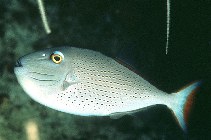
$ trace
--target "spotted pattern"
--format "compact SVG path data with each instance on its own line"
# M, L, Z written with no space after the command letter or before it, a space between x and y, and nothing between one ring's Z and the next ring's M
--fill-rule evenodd
M66 106L70 108L74 107L81 111L85 111L88 109L92 112L100 112L98 111L107 112L115 112L116 109L120 110L128 106L141 101L142 100L154 97L155 99L159 91L154 87L138 75L133 72L127 68L110 58L105 56L100 53L88 50L83 50L83 54L80 50L76 49L72 57L71 66L73 69L73 74L80 82L71 86L63 92L57 95L57 101L63 102Z

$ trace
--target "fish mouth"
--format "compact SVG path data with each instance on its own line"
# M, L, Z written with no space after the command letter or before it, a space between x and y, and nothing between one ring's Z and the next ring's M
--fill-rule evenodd
M19 58L16 62L15 67L23 67L22 63L21 62Z

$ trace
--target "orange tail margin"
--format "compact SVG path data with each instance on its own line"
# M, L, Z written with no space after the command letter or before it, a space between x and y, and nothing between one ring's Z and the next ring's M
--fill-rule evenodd
M193 104L194 100L194 96L195 96L197 90L201 84L201 82L196 82L194 83L189 85L184 88L178 92L177 93L173 93L174 98L172 102L169 107L172 109L175 115L178 122L181 127L185 132L187 131L187 127L188 119L190 114L191 108Z

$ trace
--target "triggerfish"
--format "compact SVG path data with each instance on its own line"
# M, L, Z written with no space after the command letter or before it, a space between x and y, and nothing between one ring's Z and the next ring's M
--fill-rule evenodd
M37 102L53 109L72 114L84 116L112 116L116 114L128 114L149 106L160 104L166 105L170 109L171 109L177 121L183 130L186 130L186 124L194 93L194 92L199 86L200 82L196 82L175 93L169 94L158 89L140 76L115 60L102 54L102 53L86 49L71 47L60 47L56 48L51 48L32 53L21 57L16 63L14 71L20 84L28 95Z

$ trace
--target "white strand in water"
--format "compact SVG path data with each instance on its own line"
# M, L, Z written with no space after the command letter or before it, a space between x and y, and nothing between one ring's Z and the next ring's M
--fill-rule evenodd
M44 27L47 34L50 34L51 32L51 30L48 23L45 10L44 5L42 0L37 0L39 8L39 9L41 16ZM168 53L169 40L169 36L170 30L169 32L170 26L170 0L167 0L167 27L166 32L167 30L166 35L166 56Z
M37 0L38 5L42 20L46 33L49 34L51 33L51 30L48 23L45 10L44 5L42 0Z
M169 39L169 35L170 23L170 0L167 0L167 29L166 36L167 34L166 39L166 56L168 53Z

